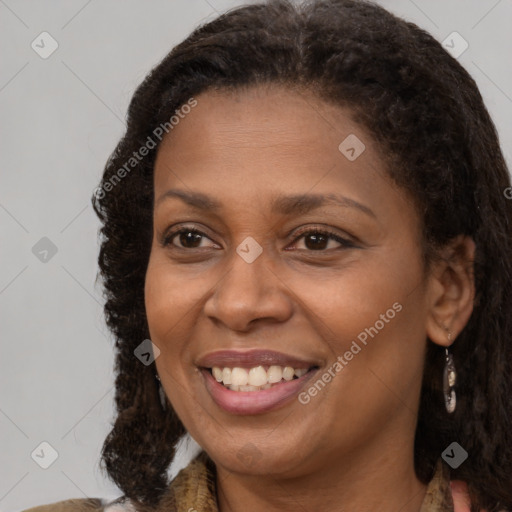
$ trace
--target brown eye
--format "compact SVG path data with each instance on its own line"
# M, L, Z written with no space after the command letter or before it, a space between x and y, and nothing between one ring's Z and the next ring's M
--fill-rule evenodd
M354 247L353 243L341 237L337 234L316 229L311 229L304 232L297 237L294 242L295 245L299 240L303 239L303 243L304 247L299 247L297 248L313 251L324 251L327 249L340 249L350 247Z
M205 241L210 240L204 233L197 230L188 228L183 228L170 234L164 238L163 243L164 247L171 246L181 249L192 249L204 247L208 247L208 245L201 244ZM212 242L211 246L218 246Z

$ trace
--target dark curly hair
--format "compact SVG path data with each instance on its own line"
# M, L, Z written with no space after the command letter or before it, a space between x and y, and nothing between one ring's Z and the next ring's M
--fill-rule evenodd
M325 101L347 107L378 143L390 177L413 198L422 220L425 262L432 262L441 247L460 234L469 235L476 243L474 274L476 293L473 313L452 347L458 375L457 410L452 416L445 411L442 389L443 349L428 340L428 345L415 442L415 465L418 478L427 484L443 450L455 440L469 453L469 459L451 473L451 477L467 482L474 508L485 508L490 512L512 507L512 201L505 198L510 179L494 126L475 83L466 70L428 33L365 0L317 0L298 5L286 0L274 1L236 8L197 29L154 68L137 89L128 109L127 130L106 164L102 180L91 201L101 222L99 264L106 300L106 322L116 339L116 419L102 449L102 466L127 497L142 505L156 505L168 486L167 469L174 458L177 442L186 430L169 403L165 411L160 404L154 365L144 366L134 355L134 349L149 336L144 299L144 283L152 239L153 191L153 169L158 143L143 159L130 160L162 124L193 97L212 89L235 89L275 83L291 89L309 91Z

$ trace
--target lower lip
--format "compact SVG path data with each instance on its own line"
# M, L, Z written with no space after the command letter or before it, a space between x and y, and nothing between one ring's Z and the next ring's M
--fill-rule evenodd
M274 410L284 406L292 400L298 394L301 389L313 376L318 371L315 369L311 370L301 377L290 381L283 382L265 390L244 392L230 390L215 380L209 370L203 369L201 371L205 378L206 387L212 398L217 405L225 411L233 414L246 415L252 415L259 414Z

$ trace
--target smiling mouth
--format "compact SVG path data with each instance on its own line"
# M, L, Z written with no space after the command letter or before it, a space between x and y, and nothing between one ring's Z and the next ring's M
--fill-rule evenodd
M286 382L299 379L311 371L318 369L317 365L306 368L294 368L290 366L268 365L259 365L251 368L239 367L221 367L215 366L211 368L205 368L219 384L233 391L246 392L250 392L266 390Z

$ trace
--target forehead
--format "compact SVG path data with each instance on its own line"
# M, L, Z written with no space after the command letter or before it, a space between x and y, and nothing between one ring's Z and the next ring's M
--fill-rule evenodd
M249 182L260 187L271 184L286 183L298 193L312 187L321 180L332 185L343 173L345 181L371 186L378 177L385 180L387 176L375 143L365 130L352 119L350 110L323 102L311 92L288 89L282 86L266 86L237 91L208 91L196 97L197 105L178 122L164 139L159 149L155 166L155 190L165 187L174 181L210 188L223 183L227 187L230 183L246 191Z
M164 145L181 146L182 151L187 149L200 150L202 145L208 142L212 146L222 144L227 147L261 148L266 141L268 146L272 143L309 144L322 139L326 143L335 142L345 133L362 132L362 128L352 121L350 110L325 103L310 92L288 89L283 86L268 85L233 91L207 91L197 97L197 106L187 115L180 122L164 140ZM191 130L196 137L189 138Z

